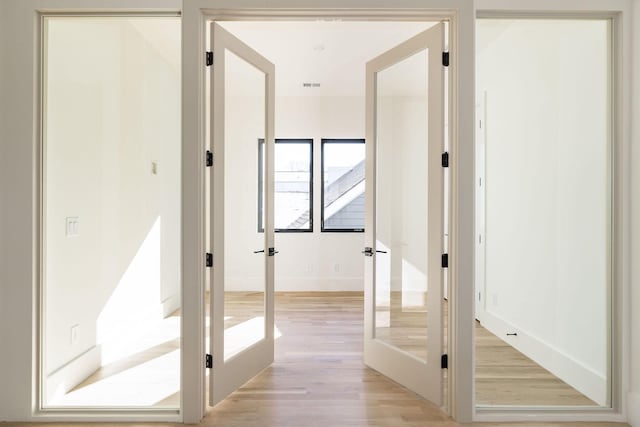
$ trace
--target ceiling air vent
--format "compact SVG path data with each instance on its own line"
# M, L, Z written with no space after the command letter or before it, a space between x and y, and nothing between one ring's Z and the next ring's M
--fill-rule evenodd
M321 84L319 83L313 82L306 82L301 85L305 88L317 88L321 86Z

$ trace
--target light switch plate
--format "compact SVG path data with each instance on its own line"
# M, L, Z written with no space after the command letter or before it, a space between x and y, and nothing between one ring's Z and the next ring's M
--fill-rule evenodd
M65 232L66 237L79 237L79 217L67 217L66 219Z

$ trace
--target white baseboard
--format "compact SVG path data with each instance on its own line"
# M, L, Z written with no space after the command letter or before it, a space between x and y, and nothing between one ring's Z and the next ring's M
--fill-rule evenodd
M101 367L101 349L99 344L89 349L47 376L46 383L46 403L55 403L55 399L65 394L83 381Z
M363 277L276 277L275 284L275 292L283 291L294 292L299 291L303 292L308 291L363 291L364 281ZM263 285L260 280L256 279L238 278L228 277L226 285L226 290L239 292L248 291L257 291L262 290Z
M276 279L275 288L276 291L290 292L301 291L315 291L319 292L326 291L364 291L364 279L361 277L353 277L349 278L339 277L281 277Z
M633 427L640 427L640 392L629 392L627 396L627 422Z
M170 316L174 312L181 307L181 300L180 295L181 294L177 293L165 299L162 303L163 318Z
M602 375L585 366L565 353L539 338L532 335L512 325L500 317L489 311L485 311L482 316L482 326L559 378L595 402L600 405L606 405L607 385L606 378ZM517 332L517 336L508 336L505 334Z

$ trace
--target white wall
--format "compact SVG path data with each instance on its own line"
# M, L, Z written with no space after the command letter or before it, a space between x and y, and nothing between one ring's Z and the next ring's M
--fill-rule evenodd
M317 290L321 291L348 290L363 290L363 233L320 233L320 225L321 203L320 198L322 183L320 178L321 166L321 138L364 138L364 97L284 97L276 99L276 119L275 130L276 138L314 138L314 233L277 233L275 241L279 253L276 258L276 290Z
M632 223L631 242L631 293L627 308L631 318L630 382L630 390L627 401L628 421L634 427L640 427L640 166L640 116L640 1L635 0L633 4L633 67L632 116L631 177L631 219Z
M322 138L362 138L364 134L364 97L280 97L276 96L275 138L312 138L314 142L314 227L313 233L276 233L276 248L280 253L276 256L275 291L334 291L363 289L363 233L320 233L321 155L320 147ZM249 144L238 144L227 147L245 152L232 154L226 152L225 156L233 155L242 166L225 171L228 177L238 183L248 182L251 187L246 190L228 188L233 195L235 204L228 220L230 227L226 236L227 254L232 256L225 258L225 274L229 280L228 289L238 290L257 289L260 264L251 262L252 250L262 249L261 234L257 232L257 201L253 183L257 182L257 135L246 124L238 123L233 127L247 134L243 137ZM238 111L242 110L246 114L233 116L241 117L254 116L255 104L241 102L237 107ZM237 109L231 106L231 114ZM263 255L255 255L259 261Z
M608 141L607 100L607 50L606 23L568 22L530 21L510 25L504 21L483 21L478 24L478 92L486 92L486 286L484 294L487 313L482 319L484 325L506 341L506 332L518 332L508 342L601 405L606 404L608 247L608 170L606 146Z

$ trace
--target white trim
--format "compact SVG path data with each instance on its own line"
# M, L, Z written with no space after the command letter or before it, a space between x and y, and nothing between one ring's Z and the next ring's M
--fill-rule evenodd
M280 277L276 278L275 288L276 292L320 292L335 292L344 291L363 292L363 277L334 277L320 276L316 277L310 276L304 276L296 277L293 276L289 277Z
M488 410L478 410L474 417L474 422L616 422L623 423L627 421L625 416L619 413L611 413L606 410L599 410L589 411L577 409L573 410L569 408L560 408L556 411L541 407L537 408L521 409L515 410L505 407Z
M640 392L630 392L627 396L627 401L628 413L627 422L633 427L640 427Z
M204 165L205 150L209 146L206 141L205 98L205 21L199 9L191 6L190 2L183 4L182 21L182 234L183 238L182 255L182 277L183 353L181 361L182 365L183 387L181 395L182 421L191 424L199 422L205 413L205 351L205 297L206 281L205 266L206 238L207 232L205 219L208 212L205 211L205 181L208 171L196 165ZM192 384L192 389L186 390L186 384Z
M626 421L627 402L624 396L629 384L629 332L630 324L627 304L630 293L629 267L630 253L629 233L630 227L629 209L630 203L630 165L629 161L630 139L630 116L631 48L631 0L566 0L559 2L552 0L524 0L517 2L506 0L477 0L477 16L484 18L593 18L612 19L614 24L612 46L613 67L612 72L612 142L612 163L614 167L612 175L613 190L612 195L612 252L613 258L611 266L612 290L609 299L612 316L610 329L612 345L610 363L612 408L597 408L593 410L578 408L555 408L508 407L477 408L473 420L487 422L535 420L544 421Z

